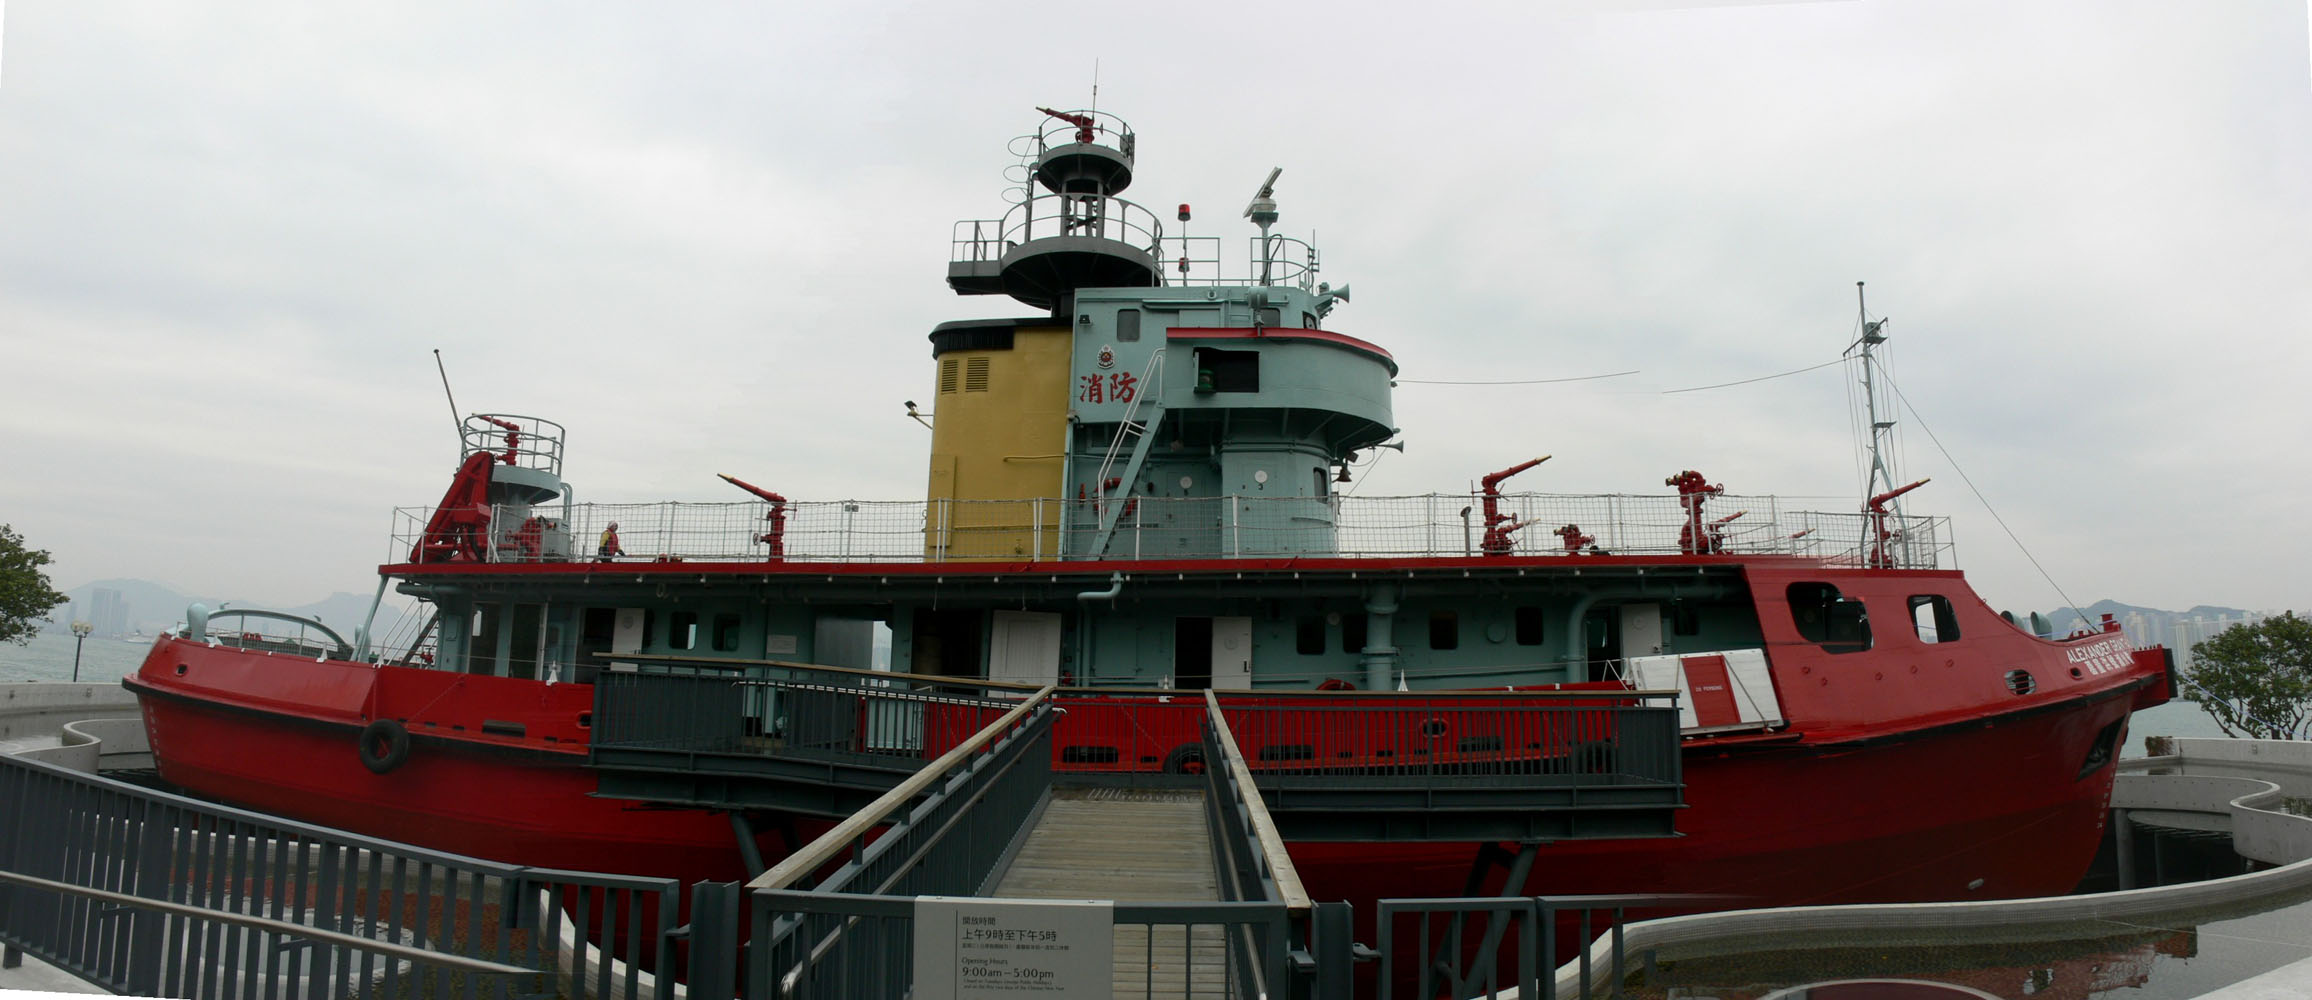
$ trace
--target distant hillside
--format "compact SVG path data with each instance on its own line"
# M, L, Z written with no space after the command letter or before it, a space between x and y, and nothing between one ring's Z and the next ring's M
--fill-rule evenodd
M2107 599L2093 603L2084 610L2085 618L2091 622L2100 621L2101 615L2108 613L2124 622L2130 612L2171 627L2175 621L2202 618L2210 620L2223 619L2241 619L2251 613L2243 609L2202 605L2181 612L2131 605ZM2047 613L2047 617L2060 629L2066 629L2075 624L2079 612L2066 605Z
M65 629L74 618L89 618L95 590L102 588L120 591L127 612L126 620L129 630L151 635L181 624L189 604L198 601L213 609L228 606L263 609L316 618L350 639L369 612L370 597L340 591L317 601L292 607L278 607L238 599L183 594L165 585L141 579L118 578L94 581L64 592L73 602L54 611L52 629ZM391 635L400 623L399 601L390 600L377 612L376 634Z

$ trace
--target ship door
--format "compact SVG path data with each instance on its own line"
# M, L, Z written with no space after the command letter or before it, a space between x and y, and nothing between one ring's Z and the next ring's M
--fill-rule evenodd
M1606 607L1589 610L1583 619L1583 638L1587 656L1587 680L1596 681L1612 678L1622 654L1619 608Z
M1251 626L1250 617L1181 617L1176 619L1175 632L1173 683L1176 688L1189 690L1209 688L1230 689L1247 689L1251 686L1249 669Z
M1209 687L1211 683L1214 619L1207 617L1180 617L1175 619L1174 663L1171 682L1175 688L1189 690Z
M975 610L945 610L917 609L912 618L910 672L928 675L968 677L980 676L978 668L982 645L982 612Z
M1058 683L1061 646L1061 617L1058 613L995 611L992 615L989 652L989 679L1017 682L1039 686Z
M1621 653L1622 657L1634 657L1656 655L1664 652L1661 608L1658 604L1645 603L1624 605L1620 609Z
M1251 621L1250 617L1217 617L1212 620L1212 638L1209 687L1225 690L1245 690L1251 687L1250 669Z
M618 608L615 612L610 648L611 654L640 652L645 642L648 617L642 608ZM614 661L610 663L610 670L621 672L634 672L638 669L634 662Z

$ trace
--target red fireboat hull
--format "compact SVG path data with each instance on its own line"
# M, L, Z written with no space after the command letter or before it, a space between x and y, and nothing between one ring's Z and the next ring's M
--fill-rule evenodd
M732 825L724 814L599 797L585 757L592 688L284 656L172 638L159 643L140 674L124 682L139 694L162 779L191 791L262 811L472 856L537 866L703 880L744 877ZM1827 743L1759 738L1689 743L1684 762L1687 803L1674 838L1562 842L1543 846L1524 891L1552 894L1674 892L1723 896L1697 908L2031 896L2068 892L2090 863L2106 816L2113 772L2108 763L2080 773L2102 729L2126 718L2133 689L2119 686L2095 695L1918 730ZM1369 899L1464 894L1478 850L1469 843L1298 843L1291 848L1304 881L1318 898ZM361 763L355 737L373 719L406 719L413 739L408 759L381 775ZM1484 893L1504 891L1498 868L1480 879ZM770 836L757 847L774 860L789 848Z
M2089 868L2106 822L2114 770L2108 763L2081 775L2081 767L2103 728L2128 716L2132 700L2121 693L2018 717L1979 719L1933 731L1849 744L1688 750L1684 764L1689 808L1679 814L1675 838L1573 841L1543 845L1523 892L1539 894L1686 893L1717 898L1696 901L1694 910L1818 904L2011 898L2069 893ZM1462 894L1474 860L1471 845L1403 843L1292 844L1294 862L1313 897L1360 900ZM1503 873L1497 869L1482 881L1482 894L1502 892Z
M725 815L594 796L596 777L584 768L591 688L275 655L172 638L159 643L140 673L122 682L138 694L161 779L183 789L255 810L464 855L537 867L727 881L745 876L733 828ZM412 745L406 760L384 774L372 773L357 754L358 733L375 718L408 718Z

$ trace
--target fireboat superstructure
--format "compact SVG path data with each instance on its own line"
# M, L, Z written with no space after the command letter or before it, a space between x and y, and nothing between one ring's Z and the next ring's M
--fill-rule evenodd
M219 798L381 835L542 866L728 878L778 855L883 791L1015 693L1055 685L1073 699L1053 735L1054 769L1161 773L1203 768L1185 691L1223 691L1310 892L1333 899L1503 891L1720 893L1743 904L1964 898L2066 892L2094 854L2128 713L2168 697L2162 651L2132 649L2115 629L2053 641L2014 627L1948 569L1948 521L1903 514L1883 488L1861 512L1801 513L1682 468L1652 495L1566 496L1503 491L1546 457L1506 461L1477 491L1359 498L1339 492L1360 454L1402 446L1390 403L1398 362L1373 342L1325 328L1350 291L1321 282L1316 248L1277 232L1276 170L1243 211L1258 232L1240 258L1121 197L1133 182L1138 137L1108 113L1047 110L1016 146L1024 184L1004 217L956 224L946 281L960 295L1009 295L1032 315L939 324L931 334L931 451L922 501L812 501L739 480L731 503L577 503L562 476L563 433L549 421L498 414L468 417L453 483L437 506L402 511L380 585L422 602L421 625L327 649L200 628L161 641L135 678L164 779ZM1648 738L1611 720L1532 727L1567 700L1611 711L1675 693L1678 725ZM1336 771L1398 790L1349 808L1293 782ZM1300 730L1259 720L1335 707L1368 711L1357 727Z

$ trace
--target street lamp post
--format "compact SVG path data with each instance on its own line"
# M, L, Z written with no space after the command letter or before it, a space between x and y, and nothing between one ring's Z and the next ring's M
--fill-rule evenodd
M93 631L93 625L85 621L75 621L69 626L76 638L75 656L72 679L77 684L80 669L81 651L86 639Z

